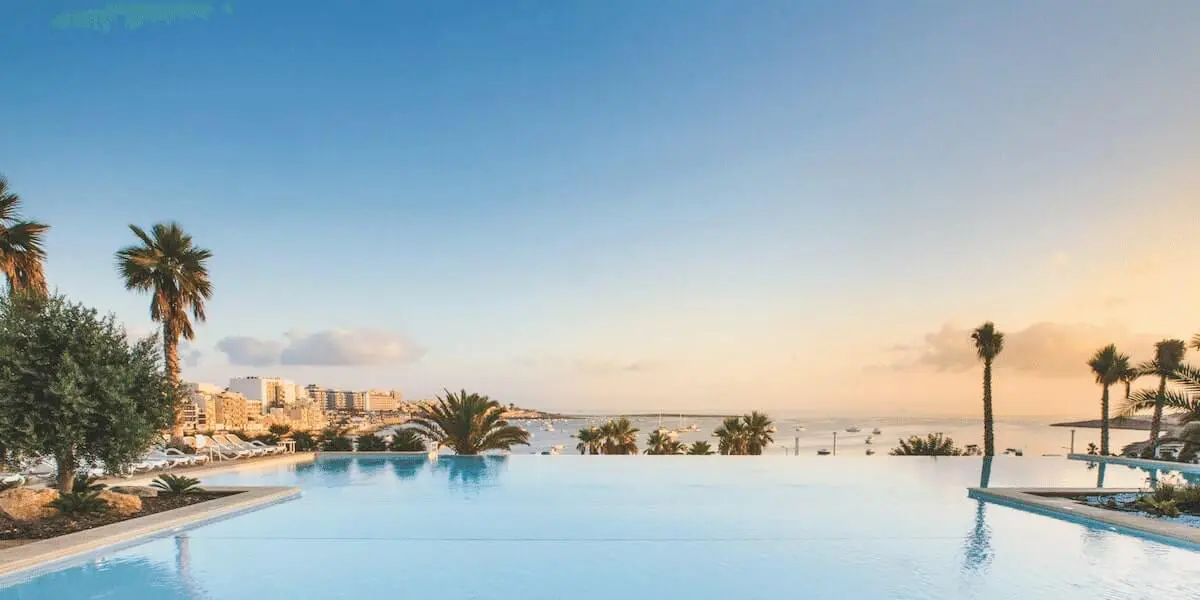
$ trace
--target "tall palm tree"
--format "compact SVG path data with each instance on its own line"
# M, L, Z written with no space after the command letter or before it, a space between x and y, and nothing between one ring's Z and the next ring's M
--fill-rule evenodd
M746 453L752 455L761 455L765 449L773 442L773 435L775 428L772 421L766 414L755 411L743 416L743 422L746 439Z
M994 435L994 422L992 402L992 366L995 359L1003 350L1004 344L1004 334L996 330L994 324L988 321L974 330L971 335L977 352L977 357L984 362L983 385L984 431L984 456L994 456L995 452Z
M726 417L720 426L714 430L713 435L718 438L718 452L722 455L742 455L747 454L747 441L746 430L743 420L739 417Z
M1165 339L1155 343L1155 355L1153 360L1142 363L1138 369L1145 375L1159 376L1159 386L1155 395L1154 406L1150 435L1151 448L1156 444L1161 430L1162 412L1168 396L1167 382L1176 375L1182 364L1186 349L1186 344L1182 340L1174 339Z
M1124 386L1126 403L1128 403L1131 395L1131 389L1132 383L1138 379L1142 374L1137 366L1127 362L1119 374L1119 380Z
M601 426L600 430L603 441L602 453L609 455L629 455L638 453L637 438L638 428L634 428L628 418L623 417L610 421Z
M179 339L193 340L195 335L191 318L201 323L206 320L205 303L211 298L213 291L206 262L212 257L211 251L194 245L192 238L177 222L155 224L148 233L136 225L129 226L141 244L124 247L116 253L116 267L124 282L126 290L151 293L150 318L162 326L162 342L167 375L173 383L178 384L180 371L178 349ZM182 413L178 410L173 437L182 437Z
M415 432L438 447L446 446L459 455L474 455L493 450L508 451L515 445L529 445L529 433L516 426L511 425L501 417L505 409L500 403L475 393L468 394L464 389L458 395L445 390L444 396L436 396L436 402L422 408L409 422Z
M1119 382L1123 373L1130 370L1129 359L1128 355L1119 353L1112 343L1098 350L1087 363L1093 373L1096 383L1102 386L1101 409L1102 413L1100 454L1107 456L1109 452L1109 434L1110 430L1109 409L1109 387Z
M603 438L599 429L595 427L584 427L579 430L575 436L579 441L576 447L580 454L588 454L595 455L601 453Z
M41 223L23 220L20 216L21 200L17 194L9 190L7 179L0 175L0 269L6 278L9 293L30 293L44 297L48 292L44 272L44 263L46 255L42 245L44 236L51 227Z
M687 449L686 453L689 455L712 455L713 451L708 441L696 441L689 447Z

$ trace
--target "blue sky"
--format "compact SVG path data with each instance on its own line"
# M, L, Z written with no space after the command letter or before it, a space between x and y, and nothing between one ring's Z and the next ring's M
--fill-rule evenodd
M1199 5L1189 2L1009 2L816 2L659 0L336 3L248 1L212 4L212 15L103 31L52 26L64 13L105 8L104 2L8 0L0 24L0 63L6 84L0 103L0 170L26 201L28 214L51 224L49 277L59 289L148 331L147 300L124 292L112 269L112 252L132 240L126 224L175 219L216 254L211 266L217 290L185 376L219 382L233 375L275 373L322 385L398 387L413 397L465 386L507 401L574 410L773 408L795 410L976 412L978 373L937 358L962 350L961 329L988 319L1029 341L1012 363L1038 365L1085 351L1100 339L1129 343L1134 354L1157 335L1187 336L1200 327L1169 274L1196 257L1196 244L1179 227L1180 209L1196 206L1200 149ZM1093 395L1087 375L1012 367L1009 412L1090 410ZM182 3L107 5L125 12ZM273 354L293 362L342 364L265 364Z

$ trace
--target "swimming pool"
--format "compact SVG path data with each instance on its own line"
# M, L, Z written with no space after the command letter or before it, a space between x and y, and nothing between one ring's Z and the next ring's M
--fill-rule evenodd
M922 599L1193 599L1200 586L1200 552L967 499L966 487L980 484L980 458L867 457L832 460L800 457L644 457L516 456L507 458L342 458L206 478L208 485L300 485L304 497L105 555L61 570L13 582L0 591L0 600L81 598L152 599L313 599L369 597L462 599L516 597L526 600L587 600L628 596L669 599L734 598ZM998 457L989 471L991 486L1095 486L1099 470L1060 458ZM1145 470L1108 466L1106 487L1144 485Z

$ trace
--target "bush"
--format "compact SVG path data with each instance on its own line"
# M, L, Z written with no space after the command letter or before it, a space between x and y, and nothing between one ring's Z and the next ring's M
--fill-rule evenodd
M318 441L312 434L306 431L300 431L293 433L292 438L296 446L296 451L301 452L310 452L318 449Z
M960 456L964 454L962 450L955 446L953 440L940 433L930 433L926 437L912 436L907 439L898 439L899 447L893 449L889 454L897 456Z
M1149 495L1139 498L1134 504L1136 508L1152 515L1160 517L1176 517L1180 515L1180 511L1177 506L1177 503L1173 500L1162 500L1154 497L1154 495Z
M151 483L151 487L158 489L161 493L182 495L203 492L204 490L199 487L200 481L194 478L169 474L162 474Z
M51 507L55 508L65 515L72 516L80 516L106 513L110 506L99 497L100 492L96 490L63 493L57 498L49 503Z
M364 434L357 437L357 451L364 452L383 451L387 449L387 443L381 438L374 434Z
M337 436L323 440L321 450L328 452L348 452L353 450L353 442L351 438L344 436Z
M397 452L422 452L426 450L426 446L425 442L415 431L405 428L396 430L389 445L389 450Z
M273 424L268 427L268 431L272 434L276 436L285 436L290 433L291 433L292 429L289 425L283 424Z
M92 477L82 473L80 473L75 475L72 491L99 491L107 487L105 484L97 483L100 479L97 477Z

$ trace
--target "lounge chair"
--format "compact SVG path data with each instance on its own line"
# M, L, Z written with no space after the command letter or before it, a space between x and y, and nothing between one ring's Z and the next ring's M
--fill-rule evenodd
M265 450L271 454L279 454L285 452L286 450L283 446L277 445L269 445L259 440L255 440L245 441L233 434L226 434L225 438L232 442L239 442L242 444Z
M272 452L269 450L252 445L229 434L221 434L213 437L221 442L234 448L237 448L251 453L252 456L263 456Z
M197 448L202 448L223 460L235 459L248 457L254 455L249 451L230 446L221 442L216 439L201 435L196 435Z
M1177 459L1185 444L1181 442L1163 442L1158 445L1155 451L1155 458L1162 459Z
M145 461L160 461L165 463L165 469L170 469L182 466L191 466L196 463L190 456L171 456L156 448L152 448L144 454L142 458Z
M207 454L189 454L172 447L156 446L152 448L162 454L172 458L182 458L189 459L190 465L201 465L209 462L210 458Z

